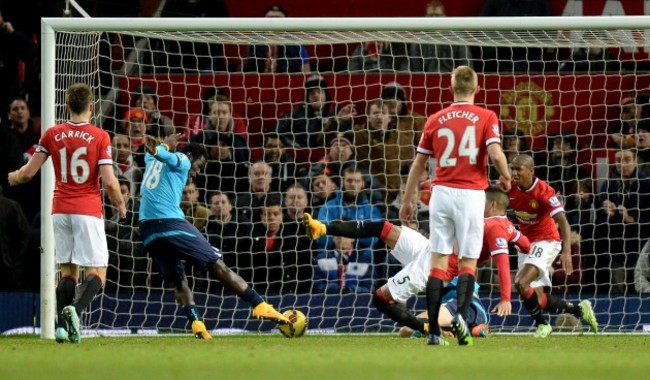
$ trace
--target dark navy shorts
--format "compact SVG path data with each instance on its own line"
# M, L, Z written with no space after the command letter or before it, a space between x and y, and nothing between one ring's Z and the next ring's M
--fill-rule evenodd
M473 300L467 312L467 318L465 318L465 322L471 327L476 326L482 324L488 324L487 315L485 309L479 304L476 303L481 301ZM443 305L450 311L451 315L453 316L457 315L458 311L457 299L452 299Z
M209 243L196 227L184 219L158 219L140 221L140 230L145 249L151 258L155 269L160 273L164 280L178 284L182 281L185 270L185 262L190 264L204 271L208 271L209 266L221 258L220 251Z

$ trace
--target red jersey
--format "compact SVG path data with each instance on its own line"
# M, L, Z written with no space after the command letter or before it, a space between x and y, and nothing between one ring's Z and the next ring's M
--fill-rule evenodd
M509 194L511 207L515 212L521 231L533 242L541 241L545 240L550 241L560 241L560 235L553 219L553 216L560 212L564 212L563 206L557 197L555 190L542 180L535 177L532 186L526 190L520 189L512 180Z
M112 165L110 137L107 132L88 123L74 123L69 121L49 128L41 138L37 152L42 152L51 156L56 179L52 208L52 213L85 215L101 217L103 213L99 179L100 175L99 165Z
M510 301L510 294L511 286L508 243L512 242L517 245L520 250L525 253L529 253L530 249L530 243L526 236L522 235L508 219L505 215L489 217L484 219L484 230L483 247L477 262L478 267L492 258L496 264L499 277L499 282L501 293L501 300ZM458 275L458 256L454 254L450 256L446 275L449 281Z
M425 126L416 152L432 156L437 160L437 166L435 176L432 185L443 185L456 188L482 190L488 187L487 166L488 151L487 146L493 143L500 143L500 128L498 119L494 112L467 102L457 102L429 117Z

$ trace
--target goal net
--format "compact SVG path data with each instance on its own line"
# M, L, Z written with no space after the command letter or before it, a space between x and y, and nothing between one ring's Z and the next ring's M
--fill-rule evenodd
M114 135L114 165L130 197L128 223L117 222L109 205L106 210L106 227L111 252L106 289L81 318L89 332L183 332L189 329L182 308L176 305L171 285L163 282L143 250L137 223L138 186L143 172L139 130L143 121L148 134L183 133L183 140L202 143L208 150L209 162L184 195L183 207L189 217L223 253L224 261L280 310L299 309L308 316L310 332L388 332L397 326L374 309L371 293L402 267L379 239L308 241L293 216L306 195L306 209L320 219L397 219L400 193L425 117L451 103L449 69L466 63L478 70L481 89L475 102L496 112L502 121L503 148L511 159L517 151L534 155L537 176L550 182L564 203L572 230L574 274L566 275L557 261L552 267L553 294L571 301L591 300L604 331L642 331L650 326L650 300L636 289L648 289L648 254L639 254L650 235L648 188L637 170L623 188L617 185L628 159L621 146L640 146L632 158L640 165L648 156L641 129L648 114L650 93L648 17L564 18L528 18L520 28L503 18L393 19L93 19L45 19L43 70L43 126L65 118L64 90L77 80L94 86L98 97L94 122ZM188 266L187 273L198 308L209 329L256 332L273 330L274 324L251 319L249 306L209 276ZM492 331L531 332L534 324L512 288L506 291L512 295L513 314L505 318L490 314ZM478 272L481 301L489 311L499 302L502 292L495 269L489 260ZM43 299L52 301L56 277L53 262L44 261ZM619 212L608 218L603 199L625 206L629 220ZM419 217L424 222L429 178L422 180ZM407 303L416 314L425 310L424 294ZM42 314L44 331L53 316L51 301ZM51 236L45 232L43 246L47 254L52 254ZM511 249L511 280L517 268L516 253ZM641 271L634 272L638 260L646 260ZM358 175L362 191L355 191L354 179ZM333 193L327 193L329 183L337 185Z

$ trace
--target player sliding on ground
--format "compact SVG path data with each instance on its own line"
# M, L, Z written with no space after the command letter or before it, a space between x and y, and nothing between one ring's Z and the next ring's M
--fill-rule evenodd
M166 137L162 144L150 136L145 136L146 152L145 159L146 167L141 185L140 230L144 245L156 268L165 280L173 283L177 302L182 305L191 324L193 334L198 338L208 340L212 339L199 315L185 274L184 261L210 273L226 287L232 290L241 298L251 304L253 318L268 319L280 324L289 323L288 319L263 300L261 296L240 277L226 266L221 259L221 252L210 245L203 235L193 225L187 221L180 207L183 190L188 180L188 176L194 177L206 163L207 153L204 147L198 144L187 144L180 153L171 153L180 137L180 133Z
M425 335L429 334L428 326L408 311L404 305L409 298L415 296L425 289L428 275L431 265L431 247L426 237L410 228L404 226L400 227L386 221L367 222L361 221L340 222L326 225L306 213L303 218L309 237L313 240L325 235L345 236L351 238L377 237L386 243L394 257L403 264L404 268L379 289L373 297L375 306L394 321L408 327ZM519 233L504 215L508 205L508 196L498 188L492 187L486 190L483 249L478 260L479 265L492 258L497 262L502 289L510 289L510 275L507 242L513 242L524 252L528 252L530 245L527 238ZM510 292L502 292L502 300L492 311L502 316L511 314ZM451 259L444 280L449 281L458 275L458 260ZM454 307L452 318L458 315L455 301L447 310ZM444 311L439 311L439 318L444 315ZM448 344L442 337L442 345ZM472 307L467 308L470 316Z

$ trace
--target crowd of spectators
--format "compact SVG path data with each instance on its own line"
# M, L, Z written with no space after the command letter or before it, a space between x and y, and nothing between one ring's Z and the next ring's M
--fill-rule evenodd
M210 88L202 94L202 110L180 125L158 108L160 95L155 88L143 84L128 91L131 95L119 122L111 127L114 167L127 203L127 220L120 220L108 205L105 214L111 256L108 286L144 286L151 283L151 267L140 242L137 216L139 191L144 165L144 134L160 137L181 132L183 143L197 142L207 146L209 156L204 172L185 187L181 206L188 220L206 235L210 243L222 251L224 261L261 292L277 293L316 292L331 293L370 292L380 286L395 268L387 249L375 239L322 238L313 243L307 239L300 218L307 211L325 223L349 220L397 220L401 190L427 117L413 111L404 86L396 81L384 84L378 99L357 99L367 106L359 111L353 103L337 104L333 95L335 89L309 64L310 58L304 46L250 46L239 67L213 59L186 61L184 57L222 57L223 47L208 45L205 54L183 54L186 44L175 44L180 60L175 67L199 71L238 71L260 73L293 73L304 75L304 93L290 111L278 117L276 127L264 133L258 156L248 130L248 115L238 115L225 88ZM608 178L600 184L577 163L577 136L569 131L548 137L546 147L532 151L523 132L515 127L503 132L503 148L509 161L519 153L533 153L538 164L535 174L549 183L563 201L573 233L572 250L576 272L567 277L556 262L553 281L561 289L576 289L583 284L604 292L648 291L648 239L650 235L650 180L647 169L650 164L650 138L647 101L635 96L622 97L620 116L608 130L608 146L616 157ZM6 121L0 128L2 229L0 265L2 281L32 270L38 243L40 184L36 181L17 189L6 186L6 174L28 160L38 142L40 127L31 115L27 81L21 89L11 82L5 88ZM482 71L545 71L542 49L510 49L505 59L501 50L481 52L496 55L494 60L476 57L468 47L372 41L360 44L349 59L348 72L398 71L447 73L460 64L495 63L494 67L484 66ZM580 49L573 52L572 66L558 62L558 71L604 71L620 69L604 49ZM2 62L29 60L32 41L24 41L0 15L0 39L11 38L23 48L0 56ZM528 9L495 7L495 2L487 1L483 16L548 15L547 7ZM421 230L427 231L430 175L422 178L417 221ZM444 4L432 0L424 10L427 17L446 17ZM23 279L3 281L0 290L35 287ZM265 10L264 17L288 17L288 12L278 5ZM166 16L173 16L185 1L170 1ZM195 16L213 16L221 11L196 9ZM9 72L0 73L1 80L6 80Z

